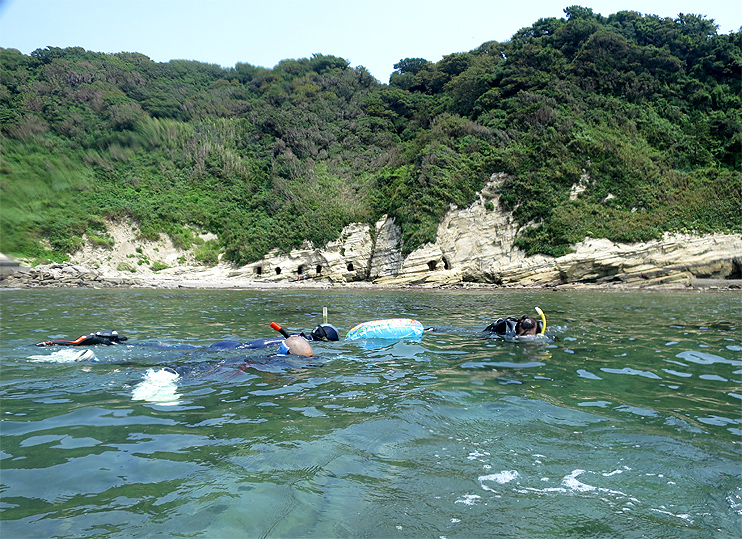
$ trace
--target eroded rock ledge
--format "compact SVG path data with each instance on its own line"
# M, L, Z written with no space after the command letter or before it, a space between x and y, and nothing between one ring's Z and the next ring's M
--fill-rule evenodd
M337 283L366 281L389 286L412 285L446 285L467 282L509 286L552 286L570 283L616 283L640 286L667 284L690 285L693 279L730 280L742 280L742 236L720 234L697 236L683 234L666 234L662 239L640 244L621 244L602 239L589 239L574 246L576 252L557 258L539 255L527 257L498 236L485 236L480 233L486 220L469 219L465 228L460 222L447 227L436 243L423 246L402 260L400 245L383 240L378 234L374 237L369 230L355 230L343 246L329 246L325 249L298 249L286 254L275 252L260 261L235 270L228 276L248 278L265 282L324 280ZM392 220L377 223L376 230L394 229ZM447 220L454 221L461 216L448 216Z
M636 244L622 244L603 239L588 239L573 246L574 252L559 258L541 255L528 257L512 245L520 229L510 214L490 209L498 206L496 187L504 178L495 174L474 204L464 209L451 208L438 228L436 242L422 246L403 259L401 232L392 219L383 217L374 227L358 224L347 226L339 240L319 250L308 244L285 255L275 251L260 261L236 270L233 275L248 276L268 282L307 279L324 279L334 282L367 281L383 285L446 285L466 282L510 286L551 286L572 283L618 283L637 286L673 283L690 285L692 279L742 280L742 235L718 234L700 236L687 234L665 234L662 239Z

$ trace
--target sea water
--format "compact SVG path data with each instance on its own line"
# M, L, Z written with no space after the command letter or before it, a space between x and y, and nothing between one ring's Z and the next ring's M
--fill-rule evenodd
M147 290L1 290L0 353L0 535L5 538L98 537L372 537L408 538L505 537L737 538L742 530L742 301L739 293L563 291ZM361 321L396 317L414 318L428 328L421 338L408 341L314 343L315 358L271 357L275 350L213 350L207 345L223 339L248 340L277 335L268 325L275 321L292 332L309 331L322 321L323 306L342 335ZM536 305L545 310L551 341L503 342L480 332L498 316L532 314ZM36 347L34 342L74 338L100 329L115 329L130 339L122 345L80 348Z

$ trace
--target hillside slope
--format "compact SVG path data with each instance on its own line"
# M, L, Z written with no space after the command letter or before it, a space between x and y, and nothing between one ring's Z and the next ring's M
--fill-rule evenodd
M2 190L0 252L43 260L63 260L81 247L83 235L95 245L112 245L104 223L129 219L137 223L144 240L168 234L177 248L195 247L197 260L214 265L219 254L238 265L257 260L276 247L287 252L308 240L319 246L336 239L346 224L392 217L401 229L403 255L435 239L439 223L451 206L468 207L493 173L509 174L493 199L522 226L515 244L529 254L565 255L584 237L630 242L657 239L666 231L742 232L742 33L718 34L714 22L691 14L668 19L626 11L605 17L573 5L562 19L540 19L504 43L488 42L469 52L449 54L436 64L416 57L400 60L388 84L381 84L362 68L350 69L348 60L326 55L284 60L270 70L241 63L230 69L192 61L155 62L137 53L102 54L77 48L47 48L25 55L11 49L0 50L0 186Z

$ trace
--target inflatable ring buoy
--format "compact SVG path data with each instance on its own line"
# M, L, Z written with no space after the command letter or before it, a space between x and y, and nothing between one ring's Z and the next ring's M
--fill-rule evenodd
M422 336L424 330L423 326L419 321L407 318L395 318L391 319L375 320L359 324L352 328L346 335L346 340L370 339L378 339L397 340L409 338L417 338Z

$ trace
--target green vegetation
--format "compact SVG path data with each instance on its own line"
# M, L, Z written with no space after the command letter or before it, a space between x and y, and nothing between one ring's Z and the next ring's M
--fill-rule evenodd
M154 261L156 262L153 262L150 269L154 272L158 272L165 269L169 268L170 266L164 263L159 261Z
M388 84L380 84L363 68L350 68L348 60L326 55L284 60L270 70L240 63L231 69L192 61L155 62L137 53L102 54L78 48L42 48L27 56L12 49L0 49L0 193L0 252L48 260L62 260L81 245L83 233L100 246L110 244L102 225L109 219L132 219L140 224L142 237L153 239L166 232L179 247L196 247L197 259L214 265L220 256L240 264L256 260L273 248L292 249L308 239L318 246L337 238L343 226L353 221L372 222L387 213L402 227L405 253L434 238L439 221L452 204L467 206L494 172L510 174L500 189L500 206L527 227L516 242L529 253L563 254L587 235L619 241L648 240L668 231L742 231L742 32L718 35L714 22L692 14L668 19L626 11L605 17L574 5L565 9L566 18L541 19L503 43L488 42L469 52L451 54L435 63L417 57L400 60ZM218 242L199 243L192 228L217 234ZM570 189L580 183L586 188L577 200L570 200Z

